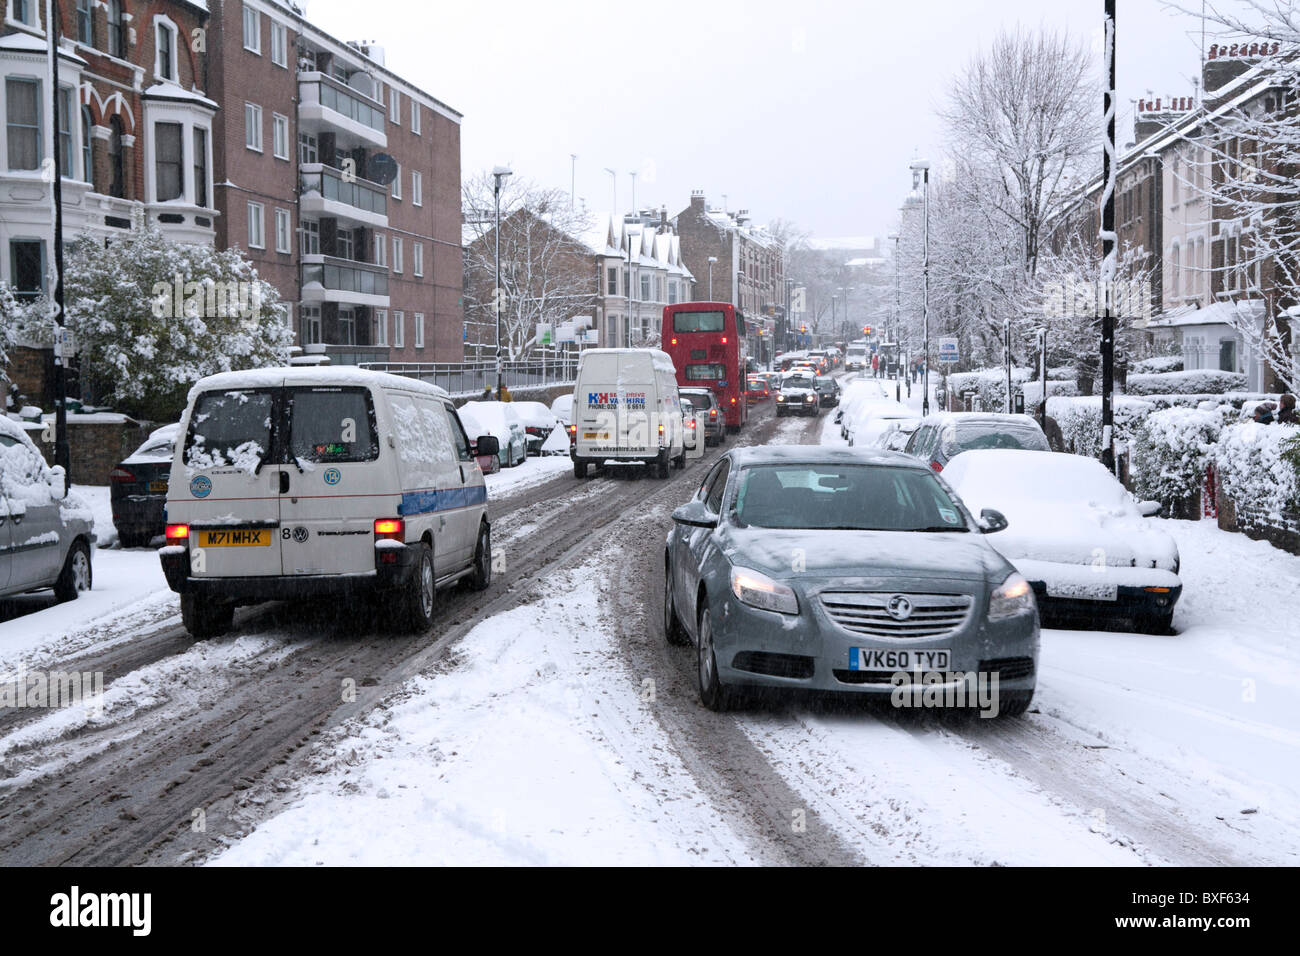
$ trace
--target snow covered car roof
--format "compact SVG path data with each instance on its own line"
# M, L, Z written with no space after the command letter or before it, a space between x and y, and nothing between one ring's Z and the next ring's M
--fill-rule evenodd
M200 392L221 389L270 388L282 386L351 385L392 388L424 392L447 397L447 391L439 386L419 380L352 366L287 366L262 369L224 372L205 377L197 381L189 391L190 401Z
M897 452L875 449L809 445L761 445L734 449L730 454L738 467L745 467L753 465L792 463L811 464L822 463L833 464L869 464L908 468L930 471L915 458Z

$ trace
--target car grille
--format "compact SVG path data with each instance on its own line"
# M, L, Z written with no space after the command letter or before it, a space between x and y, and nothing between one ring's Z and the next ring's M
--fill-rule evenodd
M814 674L815 662L813 657L765 652L740 652L733 657L732 666L736 669L759 674L780 677L803 679L811 678Z
M1001 680L1012 680L1032 676L1035 670L1033 658L1027 657L981 660L979 666L979 673L998 673Z
M837 625L854 634L892 638L931 638L944 637L960 631L970 618L974 601L967 595L933 594L911 594L899 592L824 592L819 596L823 607ZM895 595L900 595L910 602L912 610L908 617L899 621L888 612L887 605Z
M856 671L845 669L833 669L833 675L839 682L849 684L888 684L892 682L896 672L880 671Z

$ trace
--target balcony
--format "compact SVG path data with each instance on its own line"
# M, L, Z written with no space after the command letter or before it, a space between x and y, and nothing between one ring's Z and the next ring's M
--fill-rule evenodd
M387 119L384 105L364 94L322 73L304 72L298 74L299 101L299 129L304 132L333 132L340 148L363 146L374 148L387 148L386 129Z
M320 255L304 255L301 267L302 301L310 304L329 302L385 308L389 306L388 271L386 267L352 260Z
M300 213L307 218L337 218L376 228L388 227L387 210L388 189L376 183L355 177L347 182L340 170L320 164L302 164L300 182Z

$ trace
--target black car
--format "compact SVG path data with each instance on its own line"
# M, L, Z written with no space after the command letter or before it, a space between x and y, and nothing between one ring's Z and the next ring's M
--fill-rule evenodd
M830 376L818 376L814 382L814 389L818 394L821 407L834 407L839 405L840 399L840 390L838 382Z
M821 405L820 397L814 386L816 377L811 372L795 371L784 376L776 398L777 417L794 414L816 417L820 413Z
M168 489L168 482L179 424L174 424L155 430L142 445L110 471L110 495L113 521L123 548L147 546L153 538L165 534L164 510Z

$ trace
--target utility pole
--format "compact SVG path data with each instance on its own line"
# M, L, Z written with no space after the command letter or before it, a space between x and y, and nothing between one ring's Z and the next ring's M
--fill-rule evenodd
M500 197L503 179L512 175L512 171L506 167L498 166L493 169L494 185L495 217L494 239L495 243L495 284L493 299L496 322L496 350L497 398L500 399L503 382L502 334L501 316L504 303L504 295L501 285L500 236Z
M62 175L62 160L59 134L58 27L57 9L54 0L46 0L45 11L48 42L49 87L52 99L51 124L52 161L53 245L55 269L52 312L56 325L53 348L53 371L55 398L55 425L54 456L56 465L70 472L70 448L67 438L66 403L66 340L64 324L64 271L61 179ZM71 477L65 474L65 487ZM71 129L71 116L67 121Z
M1008 317L1004 322L1004 360L1006 379L1006 413L1011 414L1013 409L1012 400L1012 368L1011 345L1011 324Z
M1103 306L1101 337L1102 392L1101 409L1102 440L1101 461L1111 471L1115 471L1113 392L1114 388L1115 288L1116 256L1114 163L1115 158L1116 28L1116 0L1104 0L1105 57L1108 80L1103 99L1103 116L1106 130L1103 157L1103 184L1101 216L1101 236L1103 248L1102 280Z
M915 189L919 185L923 186L923 296L922 300L923 312L923 352L924 370L922 382L922 416L928 415L930 410L928 381L930 352L928 303L929 291L929 227L928 186L930 165L928 161L918 160L911 164Z
M571 154L571 210L575 209L576 181L576 164L577 154Z

